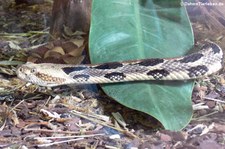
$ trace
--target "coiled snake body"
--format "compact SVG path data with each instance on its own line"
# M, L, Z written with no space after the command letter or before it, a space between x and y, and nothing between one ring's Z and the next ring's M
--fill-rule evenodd
M186 56L170 59L164 59L158 58L138 60L134 61L116 62L107 63L91 65L78 65L56 64L45 63L41 64L27 63L19 67L16 72L19 78L26 81L37 84L41 86L55 86L67 84L92 84L122 82L128 81L147 80L183 80L194 79L206 76L212 74L216 72L222 68L223 58L223 51L219 46L211 42L204 45L199 52L194 53Z

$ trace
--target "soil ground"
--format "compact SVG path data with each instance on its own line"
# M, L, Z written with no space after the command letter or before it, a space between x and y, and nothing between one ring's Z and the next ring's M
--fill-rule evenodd
M26 61L27 57L27 52L18 50L17 45L25 49L39 44L46 43L48 38L50 11L51 13L51 5L47 4L40 5L22 5L8 9L0 8L0 26L4 26L0 29L0 58L5 64L0 66L0 103L0 148L59 148L63 148L67 149L72 148L107 148L111 149L122 148L138 148L142 149L149 148L159 149L163 148L167 149L172 148L202 149L225 148L225 115L224 111L225 83L224 69L213 77L206 79L196 81L196 83L192 98L194 113L193 118L186 128L178 132L163 130L160 123L150 116L146 114L127 108L111 99L102 93L98 86L81 86L71 87L65 86L48 89L32 85L26 85L15 76L16 65ZM207 9L198 10L194 7L188 9L197 42L207 39L217 42L225 50L224 26L225 18L221 16L221 12L225 17L224 9L213 11L209 14ZM13 57L18 63L13 64L6 61ZM201 19L195 14L202 14ZM212 19L221 21L210 21Z

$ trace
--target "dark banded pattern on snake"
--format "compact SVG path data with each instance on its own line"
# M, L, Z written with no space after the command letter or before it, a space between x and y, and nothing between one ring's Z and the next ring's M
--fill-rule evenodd
M201 49L201 51L185 56L171 59L167 59L157 58L140 60L120 62L113 62L100 64L88 65L76 65L54 64L40 64L28 63L23 65L17 69L17 73L18 77L26 81L37 84L43 86L55 86L67 84L77 84L110 83L131 81L146 80L183 80L194 79L210 75L218 71L222 68L223 64L223 51L219 46L214 43L209 43L204 45Z

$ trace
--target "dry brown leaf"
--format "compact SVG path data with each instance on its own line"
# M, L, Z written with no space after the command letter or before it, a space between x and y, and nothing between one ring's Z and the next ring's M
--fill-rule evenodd
M225 125L220 124L216 123L215 122L214 128L216 131L225 133Z
M60 48L63 43L63 41L61 40L55 40L57 41L53 41L53 48L59 46ZM51 49L52 49L52 48L51 47Z
M79 47L82 47L80 46L84 45L84 39L71 39L70 41L72 42Z
M44 57L44 59L49 58L53 58L60 59L62 56L62 54L54 51L47 51Z
M63 61L67 64L79 64L83 61L85 57L83 56L75 57L68 55L66 55L62 57Z
M39 58L33 57L34 56L29 56L27 59L28 62L33 62L33 63L37 62Z
M225 83L225 79L222 77L219 78L220 83L224 85Z
M46 45L44 46L49 49L55 48L54 47L54 46L53 42L50 42Z
M66 62L62 61L64 60L60 58L60 59L49 57L44 59L39 59L39 60L35 62L37 63L52 63L59 64L63 64Z
M79 64L84 60L84 56L82 56L82 54L86 45L86 42L84 42L84 39L72 39L71 41L67 41L59 40L51 42L50 42L47 44L29 52L29 56L27 60L27 61L37 63L58 63L75 64Z
M50 48L46 47L46 45L42 46L41 46L35 49L30 51L29 54L29 55L34 56L32 55L39 57L43 57L46 52L50 50Z
M40 58L42 58L42 54L36 53L34 52L30 54L31 57ZM43 55L44 57L44 52Z
M82 45L82 46L68 53L70 55L75 57L80 56L81 56L84 50L85 46L86 45Z
M65 55L65 51L64 50L61 46L59 46L52 48L51 51L54 51L61 54L61 55ZM46 54L48 52L47 50Z
M78 46L72 42L67 42L63 44L62 45L63 50L64 48L65 53L69 53L69 52L73 51L78 48Z

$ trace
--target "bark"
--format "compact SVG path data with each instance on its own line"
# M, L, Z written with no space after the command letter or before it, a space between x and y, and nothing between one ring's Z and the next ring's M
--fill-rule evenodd
M55 0L53 5L52 16L52 24L50 30L50 32L53 38L56 39L62 37L62 32L63 34L64 27L66 27L70 28L73 32L78 31L88 32L90 27L90 22L91 6L92 0Z

